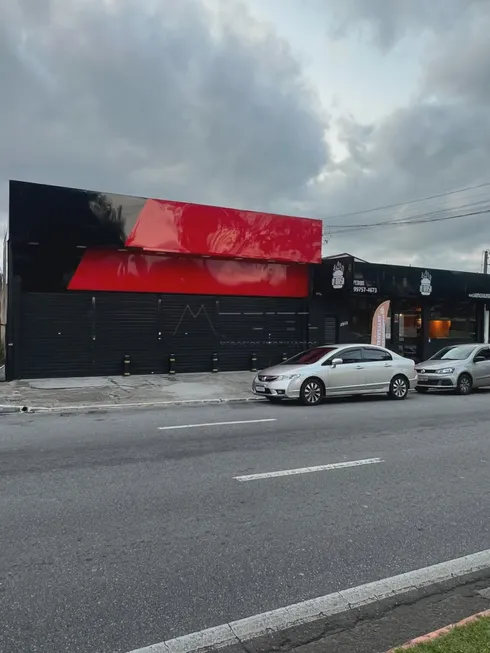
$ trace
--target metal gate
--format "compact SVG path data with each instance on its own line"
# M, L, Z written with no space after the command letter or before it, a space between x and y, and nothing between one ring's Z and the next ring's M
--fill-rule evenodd
M217 299L209 296L181 295L164 295L157 298L158 308L159 358L163 367L163 371L167 372L169 367L169 360L171 353L175 359L175 372L206 372L211 371L213 354L218 352L219 348L218 314L219 308Z
M19 321L14 352L14 369L16 378L68 377L73 376L89 376L94 374L94 334L92 297L84 294L76 294L28 293L21 296Z
M262 368L280 362L284 356L288 357L307 347L308 315L306 308L306 300L298 299L254 298L230 298L220 298L219 304L220 360L220 369L228 370L250 369L252 355L257 356L257 367Z
M252 357L256 357L258 368L273 364L307 347L308 320L307 301L302 299L223 297L188 295L166 295L127 293L24 293L21 298L15 349L15 378L121 375L124 354L130 354L132 374L166 373L169 369L169 358L173 354L176 372L204 372L212 370L214 354L218 356L218 368L223 371L251 369Z
M333 344L338 342L337 322L337 318L334 316L326 316L324 323L324 339L326 344Z

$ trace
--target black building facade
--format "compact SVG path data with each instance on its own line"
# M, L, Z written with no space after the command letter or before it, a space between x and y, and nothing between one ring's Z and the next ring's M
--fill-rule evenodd
M139 374L248 370L274 364L310 346L324 343L373 342L373 320L383 327L383 344L401 354L420 361L447 344L487 340L488 336L488 313L484 304L490 304L490 275L366 263L347 254L321 260L322 230L321 221L290 217L11 181L10 196L7 287L6 380L49 377L116 375L123 373L125 356L131 358L130 373Z
M490 275L475 273L369 263L348 255L342 255L337 257L327 258L315 275L314 293L317 298L322 297L325 310L325 336L334 335L337 342L358 342L368 343L372 341L373 319L377 309L383 302L389 302L386 329L386 346L400 354L418 361L425 360L444 346L469 342L488 342L488 312L485 307L490 305Z

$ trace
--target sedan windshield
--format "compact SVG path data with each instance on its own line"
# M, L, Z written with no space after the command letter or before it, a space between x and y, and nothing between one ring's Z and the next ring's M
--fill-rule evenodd
M285 365L296 364L312 364L317 362L326 355L331 352L336 350L338 347L320 347L301 352L281 364Z
M431 357L429 360L463 360L469 357L475 350L475 345L462 345L449 347L444 348Z

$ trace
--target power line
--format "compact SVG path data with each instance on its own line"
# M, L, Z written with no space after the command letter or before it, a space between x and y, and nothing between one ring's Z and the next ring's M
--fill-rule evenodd
M383 226L389 226L416 225L435 222L444 221L480 215L487 213L490 213L490 207L482 210L447 216L442 216L423 219L416 221L412 220L400 221L392 221L375 223L360 225L357 228L361 230ZM353 229L351 228L347 229L340 229L332 234L330 235L337 235L341 233L352 233Z
M324 221L341 219L342 218L366 214L374 212L413 204L449 196L460 193L478 189L490 186L490 182L485 182L485 183L445 192L430 196L414 199L408 201L395 203L358 211L335 215L323 219Z
M449 220L480 215L487 213L490 213L490 207L480 211L476 211L453 215L428 218L420 219L422 220L388 221L357 226L359 230L374 228L381 226L395 226L412 225L412 226L429 223ZM353 229L352 228L340 229L334 232L334 235L341 233L352 233Z
M404 224L408 224L411 223L416 224L422 221L423 218L438 216L449 211L451 211L474 208L484 205L486 209L486 205L490 200L490 198L486 198L477 202L472 202L460 205L450 208L443 208L420 214L415 214L410 216L380 221L372 223L357 223L335 226L331 226L332 229L345 231L343 230L366 228L373 226ZM333 233L337 233L340 231L336 231Z

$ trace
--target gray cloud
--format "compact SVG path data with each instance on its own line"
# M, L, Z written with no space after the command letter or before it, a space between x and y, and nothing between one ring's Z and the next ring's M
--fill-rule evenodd
M473 104L488 106L490 99L490 43L489 35L490 24L490 2L485 12L481 12L475 20L463 29L456 30L445 38L443 45L438 41L427 51L427 64L425 68L423 89L426 95L443 94Z
M490 157L490 52L487 35L490 22L490 2L465 0L457 3L402 3L403 10L395 15L394 3L382 13L380 3L351 0L339 8L353 24L370 20L373 36L378 29L379 45L387 47L416 30L433 30L430 39L413 40L414 56L421 56L421 84L416 97L410 105L396 111L374 125L363 126L346 119L339 121L340 138L351 156L339 166L329 166L330 174L320 192L322 206L329 200L330 215L409 200L490 181L487 164ZM388 227L341 233L340 225L413 218L419 214L439 211L438 218L490 207L490 187L429 201L330 221L333 237L330 244L332 250L351 250L366 258L475 269L479 268L482 249L490 245L490 225L489 214L404 227ZM444 8L448 9L440 26L434 18Z
M10 100L0 123L1 158L0 175L82 186L194 200L262 207L284 193L299 191L328 161L328 150L323 140L326 121L287 46L245 15L236 24L207 10L198 0L164 0L158 3L124 0L105 6L101 2L67 3L63 0L40 3L34 0L6 0L8 21L2 24L0 46Z
M325 0L332 17L329 22L331 36L342 37L353 31L363 38L371 40L383 50L388 50L400 40L408 36L419 37L426 32L448 33L463 22L472 20L474 16L489 0L407 0L341 0Z
M429 102L423 101L398 111L368 131L346 124L342 140L354 155L343 164L341 174L334 171L323 192L330 203L330 215L363 209L427 196L490 181L487 163L490 157L490 113L487 106L450 101ZM330 220L332 238L330 246L333 250L351 251L372 260L402 261L444 267L478 268L481 250L490 243L490 225L489 214L401 227L390 226L341 232L345 225L415 219L422 215L432 219L490 208L490 187L447 196L424 202Z

